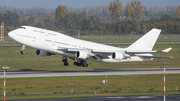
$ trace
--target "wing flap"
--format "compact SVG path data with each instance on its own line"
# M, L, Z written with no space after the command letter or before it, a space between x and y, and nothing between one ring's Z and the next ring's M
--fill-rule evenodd
M62 51L68 51L68 48L62 47L58 47L57 50Z
M151 50L153 51L145 50L131 50L125 51L125 53L130 54L140 54L151 53L164 52L169 52L172 48L170 46L169 48L162 50L158 51L160 50Z
M152 51L142 50L128 50L130 51L125 51L125 53L130 54L138 54L151 53L155 53L159 51L154 50L156 51Z
M93 53L113 53L115 51L109 50L92 50Z
M62 51L74 52L84 50L86 51L90 49L84 49L76 48L72 48L62 47L58 47L57 50Z
M162 56L156 56L144 55L138 55L140 54L136 55L137 56L145 58L172 58L174 57Z

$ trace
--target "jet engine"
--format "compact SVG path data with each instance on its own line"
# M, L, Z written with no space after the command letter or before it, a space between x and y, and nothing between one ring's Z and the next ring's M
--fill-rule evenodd
M53 54L42 50L37 50L36 53L37 55L42 56L51 56Z
M88 56L87 52L83 51L77 51L75 54L76 57L82 59L86 59Z
M123 55L122 53L118 52L113 52L112 54L112 58L118 60L122 60L124 56Z

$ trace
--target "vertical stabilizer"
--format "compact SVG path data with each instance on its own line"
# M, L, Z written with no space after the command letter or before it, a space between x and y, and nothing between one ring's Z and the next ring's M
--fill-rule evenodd
M152 50L153 47L156 42L157 39L160 34L161 30L153 28L152 30L151 30L139 39L128 47L127 49L132 50Z

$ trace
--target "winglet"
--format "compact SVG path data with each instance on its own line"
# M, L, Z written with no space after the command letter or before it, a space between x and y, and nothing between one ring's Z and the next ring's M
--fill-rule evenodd
M172 48L170 46L169 48L162 50L162 52L169 52Z

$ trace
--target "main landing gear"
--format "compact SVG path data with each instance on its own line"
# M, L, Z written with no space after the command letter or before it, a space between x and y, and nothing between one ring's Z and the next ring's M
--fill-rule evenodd
M80 62L74 62L74 65L85 67L88 67L88 63L87 65L86 60L77 60Z
M80 66L84 67L88 67L88 63L87 65L86 60L77 59L79 60L76 62L74 62L74 65L78 66L82 67ZM64 66L68 66L69 64L67 61L67 57L64 58L66 59L62 59L62 62L64 62Z
M64 62L64 66L68 66L70 64L67 62L67 58L63 59L62 62Z

